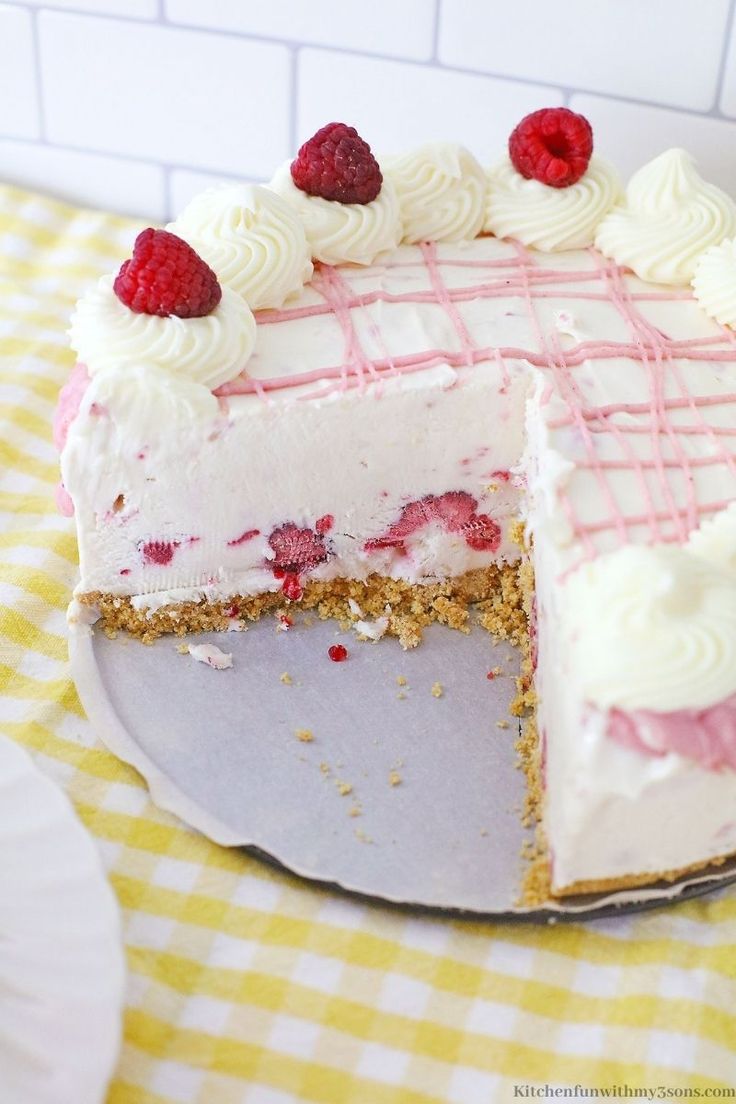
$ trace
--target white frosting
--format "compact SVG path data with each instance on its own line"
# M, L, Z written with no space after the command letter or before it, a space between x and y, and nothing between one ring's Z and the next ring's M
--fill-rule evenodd
M484 229L500 237L512 237L527 245L550 251L589 247L593 243L595 232L601 220L622 195L621 183L615 170L604 161L593 156L586 172L579 181L565 188L550 187L536 180L524 178L514 167L509 158L505 158L489 172Z
M595 240L596 246L605 256L631 268L641 279L669 285L687 285L692 279L699 256L707 248L736 233L736 204L723 192L700 177L689 154L680 149L670 149L644 166L632 177L627 188L625 203L614 208L599 225Z
M384 178L380 192L376 199L366 204L347 204L310 195L296 187L291 177L290 162L286 162L275 173L269 186L294 209L303 223L313 258L329 265L345 263L371 265L380 252L395 248L401 241L402 229L398 197L392 183Z
M190 644L188 647L188 654L195 660L205 664L217 670L222 670L232 668L233 664L232 653L225 653L218 646L211 643L206 643L199 645L194 645Z
M480 233L483 224L486 183L484 170L470 152L461 145L444 142L427 144L402 156L381 158L381 163L385 178L391 181L398 195L403 226L403 241L411 243L426 241L455 241L473 239Z
M699 528L691 533L688 543L688 547L692 553L716 565L722 570L732 573L736 585L736 501L702 523Z
M564 633L570 645L571 669L585 699L602 709L613 707L667 711L708 708L736 693L736 586L732 577L678 546L628 546L582 565L566 583L560 604Z
M94 376L84 396L84 403L87 410L95 404L117 425L131 451L146 448L161 438L163 426L167 437L180 440L182 436L204 436L204 429L209 427L218 416L218 401L208 389L186 378L177 377L165 370L152 365L128 365L121 367L107 367Z
M287 298L299 291L312 276L313 268L303 226L291 207L270 189L256 185L236 184L210 188L196 196L168 229L189 242L217 274L219 280L241 295L253 310L281 307Z
M698 259L692 281L694 295L706 313L722 324L736 328L736 238L729 238L705 251Z
M245 366L254 348L256 335L256 324L251 310L239 295L228 287L222 287L222 298L216 309L206 316L184 319L173 316L163 317L133 312L119 300L113 289L114 276L106 275L78 302L72 317L69 333L71 345L92 376L107 368L137 365L153 365L213 389L236 377Z

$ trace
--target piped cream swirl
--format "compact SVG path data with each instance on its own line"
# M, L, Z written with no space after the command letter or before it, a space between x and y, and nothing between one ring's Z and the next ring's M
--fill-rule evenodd
M728 506L701 523L700 527L691 533L687 546L692 553L730 573L736 586L736 500Z
M717 245L712 246L701 255L697 262L692 282L693 291L696 299L707 314L722 324L736 329L736 238L729 238Z
M203 439L206 431L218 419L219 411L217 399L209 390L186 378L178 378L163 369L147 365L130 364L125 367L106 368L94 376L85 395L84 402L87 409L97 403L119 428L131 450L157 445L181 447L184 440ZM85 432L86 421L80 419L80 432Z
M240 296L228 287L222 287L222 298L216 309L206 316L184 319L175 316L163 317L133 312L118 299L113 290L113 275L103 277L76 305L69 332L71 345L92 376L107 368L150 364L203 385L212 390L236 377L246 365L255 345L256 325L251 310Z
M402 228L398 198L392 183L384 178L380 192L376 199L366 204L347 204L310 195L296 187L291 177L290 162L286 162L275 173L269 186L288 203L301 219L314 259L332 265L347 263L370 265L380 253L397 247L401 240Z
M719 188L702 180L689 153L680 149L670 149L641 168L630 180L624 203L616 207L603 219L596 234L595 245L604 256L629 267L643 280L670 285L687 285L692 279L698 258L705 249L736 233L736 204Z
M599 708L646 709L660 712L708 708L736 693L736 587L732 576L684 548L670 546L644 547L629 546L582 565L566 583L561 599L563 630L571 651L570 666L585 698Z
M549 251L585 248L592 245L597 227L605 215L622 196L621 183L614 169L601 159L593 157L583 178L566 188L553 188L533 179L526 179L515 169L509 158L505 158L489 171L484 229L500 237L513 237L526 245Z
M484 170L470 152L461 145L443 142L427 144L402 156L382 157L381 163L384 176L394 184L399 200L405 242L471 240L479 234L483 225L486 184Z
M312 276L313 268L303 225L291 207L270 189L256 185L236 184L210 188L196 196L168 229L188 241L217 274L219 280L241 295L253 310L281 307L288 297L299 291Z

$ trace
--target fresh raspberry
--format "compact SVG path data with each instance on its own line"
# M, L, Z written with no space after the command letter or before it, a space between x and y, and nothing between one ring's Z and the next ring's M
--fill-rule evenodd
M378 164L368 144L360 137L355 129L342 123L332 122L321 128L313 137L303 144L291 166L291 175L296 187L310 195L349 204L367 204L374 200L380 192L383 178Z
M173 559L175 551L179 546L180 541L171 541L153 540L143 543L140 547L140 551L143 557L145 563L167 566Z
M495 552L501 544L502 531L498 523L485 514L474 515L470 522L463 527L462 531L468 546L475 551L488 551Z
M454 492L446 492L439 496L430 496L425 500L425 506L430 519L439 521L447 532L457 532L461 530L473 520L477 503L474 497L467 492L456 491Z
M587 169L593 149L593 134L591 126L586 118L565 108L545 108L526 115L513 131L509 139L509 155L514 166L521 175L555 188L564 188L576 183L583 175Z
M148 228L141 232L136 239L132 258L124 262L114 282L114 290L119 300L134 312L165 317L173 315L180 318L202 317L211 313L220 302L222 291L216 275L189 244L170 232Z
M405 539L434 521L438 521L447 532L457 532L472 520L477 503L473 496L463 491L446 492L440 496L428 495L422 499L413 501L404 506L398 520L392 524L384 534L367 542L365 550L372 551L390 547L401 547Z
M282 592L289 601L299 601L303 595L303 588L297 574L287 574L282 585Z
M299 528L296 524L289 522L274 530L268 538L268 543L275 555L270 564L276 577L295 575L311 570L328 559L329 553L324 543L324 536L309 528Z
M422 499L413 501L403 507L400 517L380 536L367 541L364 547L367 553L392 548L399 552L406 552L405 540L432 522L438 523L445 532L462 534L468 546L475 551L496 551L501 542L501 528L489 515L476 513L478 501L466 491L449 491L438 496L428 495Z

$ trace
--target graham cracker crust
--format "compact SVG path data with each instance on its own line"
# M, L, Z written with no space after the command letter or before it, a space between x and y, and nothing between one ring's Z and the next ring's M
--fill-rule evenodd
M313 612L321 619L335 619L346 629L360 619L372 620L388 616L386 634L397 637L404 648L412 648L420 643L423 629L434 621L464 632L469 632L472 605L480 625L496 636L520 645L526 635L526 618L520 566L518 562L489 565L443 582L420 585L373 574L364 581L340 578L324 582L310 581L305 584L302 598L296 603L289 602L281 591L253 596L234 595L224 600L202 600L170 604L159 609L135 609L129 597L96 591L79 596L79 601L98 610L102 629L109 635L124 631L146 643L151 643L161 635L228 630L234 621L253 622L268 614L282 616L296 609ZM359 606L360 614L351 609L351 602Z
M736 851L730 853L694 863L680 868L664 871L635 874L614 878L582 880L554 890L553 896L562 897L609 892L647 886L655 886L658 882L672 883L683 877L721 866L727 861L736 856Z

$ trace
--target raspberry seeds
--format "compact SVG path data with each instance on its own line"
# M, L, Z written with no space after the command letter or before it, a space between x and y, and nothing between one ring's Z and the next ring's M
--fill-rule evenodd
M567 187L577 182L587 170L593 148L593 134L591 126L586 118L566 108L544 108L525 116L513 131L509 139L509 156L514 166L521 175L528 179L534 179L550 187L561 188Z

